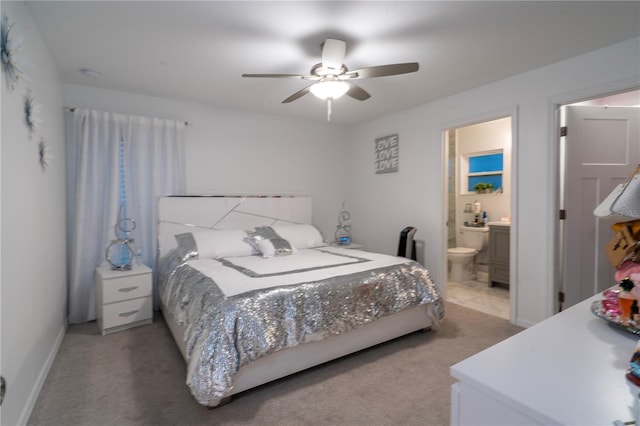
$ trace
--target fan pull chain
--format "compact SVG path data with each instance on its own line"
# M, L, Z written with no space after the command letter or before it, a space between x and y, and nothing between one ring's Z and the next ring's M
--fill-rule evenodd
M331 116L332 112L332 98L327 98L327 121L330 121Z

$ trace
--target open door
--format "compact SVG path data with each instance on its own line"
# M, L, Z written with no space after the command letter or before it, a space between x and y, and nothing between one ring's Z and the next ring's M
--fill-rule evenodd
M614 285L613 270L603 248L613 235L611 229L611 220L595 218L593 211L619 183L623 183L640 162L640 135L639 130L640 108L631 107L579 106L566 106L566 133L564 138L565 156L565 186L564 209L565 213L563 254L564 262L563 275L564 309Z

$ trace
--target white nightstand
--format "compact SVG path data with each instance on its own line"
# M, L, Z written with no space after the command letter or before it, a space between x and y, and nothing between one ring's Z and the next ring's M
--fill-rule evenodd
M103 335L109 333L118 331L137 326L151 323L153 319L152 278L152 270L144 265L138 265L129 270L113 270L109 267L100 267L96 269L96 299L97 323Z
M362 250L364 249L362 244L352 243L345 245L337 243L333 242L335 243L331 243L331 246L344 248L349 249L357 249Z

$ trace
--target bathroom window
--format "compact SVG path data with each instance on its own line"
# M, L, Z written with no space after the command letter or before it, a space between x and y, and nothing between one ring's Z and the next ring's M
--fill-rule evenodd
M465 175L463 181L466 182L466 192L471 193L476 192L474 188L478 183L488 183L492 185L493 191L497 190L502 187L503 169L503 156L502 150L497 151L471 153L464 156L464 163L462 170Z

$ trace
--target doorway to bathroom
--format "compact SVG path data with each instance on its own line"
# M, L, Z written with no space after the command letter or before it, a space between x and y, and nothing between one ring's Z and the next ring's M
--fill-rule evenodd
M512 142L513 136L512 117L508 116L451 128L444 131L444 140L447 165L447 236L447 280L446 297L449 302L507 319L512 318L510 283L511 200L513 196L512 179Z

